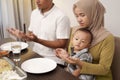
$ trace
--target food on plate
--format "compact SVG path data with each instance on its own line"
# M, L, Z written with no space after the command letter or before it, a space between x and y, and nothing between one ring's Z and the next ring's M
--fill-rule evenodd
M10 70L12 71L8 70L10 71L5 71L1 74L0 75L0 80L24 80L15 72L17 71Z
M4 71L12 70L12 66L9 64L10 63L3 59L0 59L0 74Z
M8 55L9 53L9 51L5 50L1 51L0 52L0 57L5 56L3 55Z
M26 78L27 77L25 73L23 72L22 71L19 67L15 66L12 65L9 60L6 59L8 58L0 58L0 80L22 80Z

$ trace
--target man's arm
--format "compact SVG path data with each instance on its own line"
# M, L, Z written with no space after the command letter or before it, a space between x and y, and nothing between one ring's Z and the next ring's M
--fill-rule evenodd
M53 41L45 40L39 38L31 32L30 31L26 34L21 31L17 30L19 29L10 28L9 30L8 28L8 32L15 36L16 37L17 37L24 40L29 41L33 41L41 44L48 47L53 48L65 48L65 47L67 43L68 39L58 39Z
M36 42L48 47L55 48L65 48L66 44L68 40L66 39L58 39L54 41L50 41L46 40L38 39Z
M44 40L39 38L31 32L29 32L28 36L27 34L28 40L33 41L37 43L41 44L47 47L54 48L65 48L68 41L68 39L59 39L52 41L48 40Z

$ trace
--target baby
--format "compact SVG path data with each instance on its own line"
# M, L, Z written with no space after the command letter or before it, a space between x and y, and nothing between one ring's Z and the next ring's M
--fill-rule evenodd
M56 50L56 54L59 58L63 59L67 64L68 62L67 70L75 76L78 77L83 80L93 80L93 76L92 75L84 74L80 74L80 67L81 69L80 65L79 67L80 61L92 62L92 57L90 53L88 53L88 48L89 48L92 41L93 37L92 33L88 30L84 28L79 28L81 29L78 29L74 32L71 40L72 44L70 55L69 54L67 51L61 48L57 48Z

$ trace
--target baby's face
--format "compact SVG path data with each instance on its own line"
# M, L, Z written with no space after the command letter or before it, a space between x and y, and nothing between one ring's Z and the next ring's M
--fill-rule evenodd
M90 34L87 33L82 31L77 31L74 35L72 39L72 44L74 48L75 51L79 51L85 48L88 48L90 46L90 42L91 38Z

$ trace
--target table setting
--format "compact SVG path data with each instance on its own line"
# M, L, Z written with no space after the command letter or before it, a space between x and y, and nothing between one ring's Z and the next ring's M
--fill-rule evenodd
M1 65L0 66L2 70L0 72L0 80L26 80L27 76L27 73L21 69L19 65L18 65L21 59L21 50L22 50L28 47L28 44L23 42L17 41L13 41L11 42L3 43L0 47L0 55L1 53L0 59ZM12 55L12 58L10 58L10 55Z
M79 79L73 76L73 75L66 71L58 65L55 61L51 59L45 58L32 51L32 50L33 49L29 48L29 44L25 42L14 41L10 39L4 39L4 41L0 42L0 51L3 51L3 53L7 52L6 55L1 56L0 58L4 58L4 60L6 60L12 67L12 71L17 71L16 73L20 76L15 79L13 80L79 80ZM15 45L21 44L20 45L20 47L18 45L17 48L19 47L19 49L16 50L20 50L15 52L14 52L12 48L13 44L11 43L15 43ZM16 57L15 53L19 53L21 55L17 55ZM11 73L9 72L5 73L3 74L6 74ZM12 80L14 79L10 79L8 80ZM14 72L10 72L13 73L14 75ZM0 74L1 76L1 72Z

